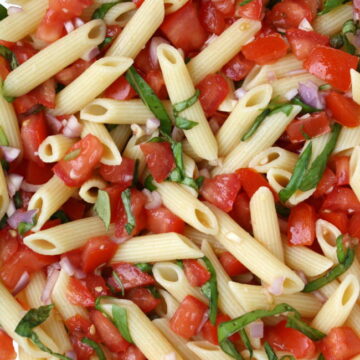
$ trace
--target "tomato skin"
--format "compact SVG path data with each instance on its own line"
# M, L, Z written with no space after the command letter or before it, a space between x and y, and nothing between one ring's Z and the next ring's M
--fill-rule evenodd
M0 360L12 360L16 359L17 356L13 346L13 341L11 337L7 335L4 331L0 330L0 345L1 343L0 352Z
M250 211L250 206L249 204L250 200L248 196L245 192L240 192L237 196L234 203L233 208L229 214L240 226L246 230L246 231L251 232L252 230Z
M291 210L288 222L288 244L295 246L307 246L312 245L315 239L315 228L316 216L314 208L310 205L306 203L300 203L291 209Z
M210 279L210 275L209 271L202 266L197 260L193 259L185 259L183 260L184 270L185 274L191 286L195 287L199 287L203 285Z
M189 0L184 6L175 12L166 16L164 21L160 28L165 35L175 47L183 49L185 53L195 50L200 49L206 40L207 36L206 32L201 25L195 5Z
M360 210L360 203L352 189L344 187L337 187L331 192L327 195L322 205L322 209L325 209L335 211L343 211L348 213L353 211L358 213Z
M324 172L317 186L316 190L313 194L314 198L319 198L326 194L330 193L333 190L337 183L337 178L333 171L327 167Z
M113 99L118 100L128 100L134 98L137 94L135 91L128 82L125 77L126 76L121 76L116 80L106 89L104 93L104 97Z
M62 207L62 209L71 220L78 220L83 218L86 208L86 206L84 202L80 200L74 198L70 198Z
M202 0L201 3L199 13L200 21L205 30L209 32L214 34L219 35L224 31L225 27L225 20L224 16L221 12L217 10L214 4L209 0Z
M127 298L135 303L144 313L148 313L154 310L160 303L160 299L155 298L151 293L149 289L143 288L133 288L135 289L130 289L130 290L127 294Z
M80 187L85 181L89 179L95 166L99 163L103 153L103 146L97 137L91 134L89 134L76 143L65 153L68 154L80 148L80 153L76 158L69 160L61 160L54 166L53 171L57 176L61 178L66 185L72 187Z
M225 79L221 75L215 74L208 75L195 86L200 92L199 100L201 104L206 116L208 117L214 114L220 105L224 100L229 92L229 86Z
M227 17L233 16L234 15L235 7L235 1L233 0L212 0L213 3L218 11L219 11Z
M46 13L43 19L37 29L36 33L36 37L44 42L51 43L57 40L65 35L64 22L62 18L58 13L51 9L49 9Z
M25 41L21 41L21 46L18 42L12 49L14 53L19 64L22 64L38 52L36 49L34 49L30 42Z
M245 5L241 6L238 6L235 13L237 17L242 17L254 20L261 20L264 14L263 4L263 0L254 0L249 3Z
M93 271L100 265L108 262L114 255L116 251L118 246L107 236L101 236L95 237L89 239L86 244L83 250L82 255L82 269L85 273L89 273Z
M331 158L331 163L334 164L336 176L337 178L337 185L340 186L349 185L350 179L350 160L349 156L335 156Z
M56 81L64 85L68 85L69 84L82 74L94 61L95 60L87 61L80 59L79 59L66 68L62 70L58 73L55 76Z
M264 176L254 170L250 168L241 168L236 171L240 178L241 185L244 190L250 199L252 197L257 190L261 187L268 187L273 193L273 191Z
M174 157L172 152L170 143L166 142L160 142L156 143L143 143L139 146L145 157L146 162L150 172L154 178L157 182L161 182L165 180L169 175L171 171L175 168L175 164Z
M349 234L350 236L355 237L360 239L360 229L359 225L360 221L360 213L355 213L351 218L349 224L349 229L348 227Z
M81 281L73 277L70 277L67 289L66 296L69 302L74 305L77 305L85 307L93 307L95 303L95 299L88 289L87 288Z
M220 262L227 274L231 277L235 276L248 272L248 269L241 263L229 252L223 252L219 257Z
M46 183L53 175L52 171L51 170L51 164L46 164L42 163L42 166L39 166L37 162L31 161L26 161L25 165L24 163L25 168L25 172L24 176L26 181L31 184L38 185L40 185Z
M125 352L130 345L130 343L125 340L121 335L114 324L98 310L92 310L89 315L91 320L95 326L98 333L102 342L108 347L110 351L118 353L119 352Z
M169 209L162 205L155 209L146 209L147 225L147 229L151 232L157 234L163 233L174 232L181 234L184 232L185 222L180 218L176 215L172 213Z
M257 64L262 65L272 63L276 61L287 54L288 49L288 45L282 37L277 35L270 35L260 38L256 39L242 48L242 52L246 59L253 61Z
M215 345L219 345L217 332L218 330L218 325L219 325L224 322L230 321L231 319L228 315L224 314L218 314L216 320L216 325L213 325L210 321L210 320L207 321L202 328L201 333L205 340L206 340ZM239 334L235 334L228 338L232 341L237 341L239 338Z
M57 12L61 13L65 20L71 19L72 18L76 16L80 16L85 8L89 7L93 2L93 0L50 0L49 3L49 8Z
M349 224L349 220L346 213L341 211L335 211L331 212L320 212L319 215L320 218L325 220L331 223L339 229L342 234L346 234L348 231Z
M173 316L170 320L170 326L173 331L180 336L186 339L188 339L195 335L199 329L205 313L208 309L207 305L191 295L187 295L184 299L180 304L178 308Z
M247 76L254 66L254 62L248 60L241 54L243 53L239 53L226 64L223 66L222 70L227 77L234 81L238 81L242 80Z
M200 194L208 201L219 208L226 212L228 212L232 210L234 202L239 191L241 186L239 174L222 174L210 179L205 179L203 184L200 190Z
M151 70L146 74L145 79L147 83L148 83L155 93L160 99L167 99L168 95L164 79L162 73L160 69L154 69L156 70Z
M100 296L106 296L110 294L110 292L105 282L104 278L98 275L92 274L88 274L85 280L86 284L86 286L95 299L96 298Z
M127 351L123 354L122 355L121 360L146 360L145 356L142 353L136 346L132 345L130 345ZM134 1L139 1L137 0L136 0Z
M294 329L286 327L286 320L279 322L275 327L265 327L265 340L276 350L292 353L297 359L306 358L311 358L315 355L316 351L316 347L314 342L309 338L300 332Z
M7 76L10 72L10 67L7 61L2 57L0 57L0 78L3 80L5 80Z
M328 117L325 111L322 111L311 114L309 117L304 118L296 119L289 124L286 129L286 132L290 141L294 143L302 142L306 140L303 134L306 134L312 138L331 132L330 122Z
M331 111L336 122L340 123L342 125L349 127L356 127L360 125L360 106L351 99L341 94L334 91L331 91L326 97L326 104L327 108Z
M9 260L17 251L20 245L17 232L12 231L9 227L5 227L5 228L0 230L0 266L5 262Z
M102 164L100 166L99 172L103 179L112 183L122 184L120 185L124 189L128 188L132 184L135 167L135 160L125 157L123 157L120 165L112 165L114 166Z

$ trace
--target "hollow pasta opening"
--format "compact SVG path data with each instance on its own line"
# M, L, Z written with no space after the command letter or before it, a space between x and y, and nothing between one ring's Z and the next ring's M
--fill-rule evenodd
M207 228L211 228L212 226L211 221L209 221L209 219L208 215L204 212L198 209L195 209L195 215L197 219L203 226Z
M88 108L85 109L85 113L95 116L100 116L105 115L108 111L109 110L105 107L101 105L97 104L93 104L86 107Z
M346 288L341 299L341 303L343 306L347 305L348 302L352 300L355 290L353 282L350 282L348 286Z
M263 158L267 160L266 161L265 163L269 163L274 161L280 158L280 154L277 152L271 152L267 154L266 158Z
M43 250L52 250L56 249L56 246L52 243L49 241L45 239L35 239L31 241L31 242L33 246Z
M288 278L287 277L284 281L283 285L284 289L298 289L299 286L300 285L293 280Z
M46 146L45 145L43 152L44 150L44 155L49 156L47 157L52 157L54 155L53 148L52 144L51 143L47 143Z
M263 103L266 96L266 92L263 88L262 90L254 92L247 100L245 104L246 107L251 107L260 105Z
M283 187L286 187L287 186L289 182L289 178L282 174L274 174L274 179L277 183Z
M171 267L167 267L165 268L158 268L158 271L161 277L166 281L170 282L174 282L174 283L179 281L179 275L177 271L173 268Z
M177 64L177 58L173 51L172 51L168 49L163 49L163 55L170 63L174 65Z
M101 23L90 30L88 34L88 38L92 40L97 38L103 34L103 26Z

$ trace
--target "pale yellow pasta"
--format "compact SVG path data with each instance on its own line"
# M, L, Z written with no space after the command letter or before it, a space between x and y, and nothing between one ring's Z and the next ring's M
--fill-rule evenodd
M250 202L250 207L251 221L254 237L275 256L281 261L284 261L284 252L281 237L277 213L276 211L274 197L270 189L266 187L261 187L252 195Z
M299 113L301 109L299 106L293 106L290 114L288 116L282 112L273 114L273 115L267 117L252 137L246 141L243 141L238 145L227 155L222 163L218 167L214 169L213 174L214 175L226 173L231 173L240 168L247 167L251 159L262 151L271 146L281 135L284 131L286 127L295 117Z
M119 149L119 152L123 150L126 144L132 133L130 127L127 125L119 125L109 132L114 142Z
M2 218L5 214L6 213L10 203L10 199L9 198L7 182L5 176L3 168L0 166L0 214L0 218Z
M359 126L351 128L343 126L340 132L334 151L335 154L338 154L347 150L351 150L355 147L359 145L360 145L360 128Z
M121 245L110 262L130 262L132 263L147 262L170 261L178 259L191 259L203 257L204 255L201 250L187 238L185 236L175 233L165 233L161 234L158 234L133 237Z
M321 136L315 138L311 140L312 146L312 152L310 160L310 164L319 156L329 141L332 133L328 133ZM310 140L306 141L301 151L303 152L306 148L308 145L310 141L308 141Z
M140 144L142 143L141 139L139 139L134 135L133 135L128 142L122 154L125 157L127 157L138 161L138 173L140 177L142 173L143 173L146 166L145 156L144 155L140 148Z
M130 20L135 13L136 6L134 3L126 2L124 3L120 3L116 5L109 9L109 11L105 14L104 19L105 23L108 25L117 25L121 27L124 27Z
M215 73L218 71L241 50L242 46L248 42L254 36L261 26L260 22L247 19L239 19L230 26L220 35L197 55L191 59L187 66L191 77L195 85L198 83L209 74Z
M164 4L163 0L145 0L141 7L136 11L134 15L126 25L119 36L115 40L106 54L106 56L126 56L134 59L138 53L142 50L148 41L153 35L164 19Z
M195 341L191 342L188 342L186 346L202 360L232 360L233 358L228 355L220 349L220 347L211 343L207 341Z
M221 243L217 241L215 237L211 235L205 234L197 230L190 226L186 226L184 230L184 235L190 239L196 244L200 247L203 241L204 240L208 241L215 252L216 253L221 253L227 251Z
M161 289L159 289L160 298L161 300L160 304L156 307L155 311L160 317L170 320L175 313L179 305L179 303L170 293L165 290Z
M9 96L17 97L25 94L57 73L72 63L79 58L85 53L102 42L105 36L105 23L101 20L94 20L78 28L67 35L51 44L33 56L10 73L7 77L4 83L4 93Z
M327 300L313 320L311 326L325 333L327 333L333 328L342 326L345 322L350 314L355 304L360 292L359 282L354 275L348 274L333 294Z
M350 168L349 166L350 172L350 185L352 189L356 195L359 200L360 200L360 146L356 146L353 151L350 160Z
M23 348L19 347L18 348L18 358L21 360L46 360L46 358L36 358L28 354Z
M234 83L231 79L227 78L224 78L228 85L229 90L225 98L219 106L217 110L220 111L225 112L229 112L229 113L233 111L235 107L238 102L236 98L235 97L235 88Z
M254 88L250 91L242 98L238 102L234 109L216 134L216 138L219 148L219 157L225 156L238 145L241 140L241 138L246 132L252 124L256 117L267 107L272 95L272 89L270 85L266 84Z
M56 162L62 159L71 146L78 140L76 139L67 137L63 135L60 134L56 135L51 135L46 138L40 145L38 149L38 153L41 160L46 163L51 163Z
M32 0L23 3L22 6L22 11L17 13L12 14L0 21L0 39L13 42L19 41L34 31L40 23L45 13L48 6L48 0Z
M203 159L201 157L197 155L195 151L187 139L185 139L182 141L182 145L184 153L186 154L197 162L199 162Z
M336 7L332 10L326 14L319 16L317 16L313 24L314 30L324 35L331 36L341 31L344 23L348 20L353 18L353 7L351 3L349 3Z
M303 290L304 284L297 274L280 261L243 229L228 215L219 209L212 205L208 205L216 216L219 226L219 232L215 236L225 247L229 251L254 274L260 278L265 283L269 285L273 284L279 278L283 278L283 293L286 294L294 293Z
M206 234L215 235L218 231L218 226L216 218L211 210L202 202L193 196L178 184L170 182L163 182L160 184L156 184L157 190L160 194L164 205L171 211L182 219L188 224L200 231Z
M192 158L185 154L183 154L183 160L184 172L186 176L190 178L194 178L198 175L198 171L197 166L195 162ZM198 192L193 188L192 187L187 185L181 184L182 187L195 197L199 196L198 195Z
M246 358L244 359L250 360L254 359L255 360L267 360L268 358L265 351L261 350L254 350L252 355L251 357L248 350L245 350L241 352L241 355ZM279 355L281 354L277 352L278 356Z
M176 11L186 4L189 1L187 0L164 0L165 8L165 13L168 14L172 13Z
M12 104L7 101L0 95L0 127L4 132L9 142L9 146L17 148L22 150L22 142L20 138L20 134L18 121Z
M183 58L177 49L167 44L160 44L157 49L158 60L161 68L168 93L172 103L175 104L188 99L195 94L195 89L185 64ZM199 101L196 101L193 105L181 112L181 116L199 123L191 129L184 130L185 136L198 156L207 160L215 160L217 157L217 143Z
M104 224L98 217L89 217L59 225L30 235L24 238L24 243L35 252L46 255L58 255L80 247L84 245L90 237L100 236L113 233L113 226L110 226L109 231L106 231Z
M96 201L98 196L98 192L99 190L103 190L107 185L107 184L102 178L97 176L94 176L82 184L79 190L79 194L80 198L84 200L86 202L91 204L95 204Z
M360 73L353 69L351 69L350 72L351 77L351 81L352 97L354 101L358 104L360 104Z
M121 165L122 158L119 150L112 138L109 132L103 124L98 124L86 121L82 121L83 129L81 135L82 138L89 134L96 136L103 146L103 154L101 159L101 163L108 165Z

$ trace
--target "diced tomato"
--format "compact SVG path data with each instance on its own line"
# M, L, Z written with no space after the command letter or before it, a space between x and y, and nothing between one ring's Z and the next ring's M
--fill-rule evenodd
M337 183L337 178L333 171L327 167L324 172L316 188L316 190L313 196L316 198L320 198L322 196L331 192L334 188Z
M109 295L109 290L105 282L104 278L98 275L92 274L88 274L85 280L86 284L86 286L95 299L96 298L100 296L105 296Z
M46 13L44 17L38 27L36 33L36 37L41 40L48 43L54 42L66 34L64 26L64 21L61 15L50 8Z
M196 88L200 90L199 100L202 106L205 113L208 117L214 114L220 105L224 100L229 92L229 86L225 79L221 75L217 74L208 75L196 85Z
M350 178L350 174L349 164L350 160L349 156L339 156L341 155L332 157L331 162L334 166L335 168L335 172L337 179L337 184L338 186L349 185Z
M222 69L222 70L227 77L234 81L239 81L244 79L249 73L252 69L255 63L251 61L246 59L242 54L243 53L239 53L226 64Z
M76 199L74 198L70 198L62 207L62 209L71 220L78 220L84 217L84 212L85 214L86 207L85 203L81 200Z
M41 228L41 230L44 230L49 229L53 227L57 226L61 224L61 220L59 219L53 219L55 220L50 220L46 221L44 225Z
M130 343L123 338L118 330L114 324L98 310L92 310L90 313L90 319L94 324L102 342L108 347L110 351L115 352L122 352L126 351L130 344Z
M315 226L316 216L314 208L310 205L306 203L300 203L291 209L291 210L288 222L288 243L291 245L299 246L308 245L306 246L312 245L315 239Z
M112 258L116 251L118 246L107 236L97 236L89 239L84 247L82 255L82 269L85 273L89 273L93 271L100 265L108 262Z
M318 45L329 45L329 37L318 33L314 31L307 31L295 28L291 28L286 31L286 35L289 42L292 52L298 59L302 60L308 57L312 49Z
M65 257L69 259L70 263L75 267L79 266L80 263L81 265L82 249L80 248L70 251L65 253L61 255L61 259Z
M148 42L144 49L142 49L138 55L136 57L134 61L134 65L139 72L145 74L145 75L151 71L152 70L158 70L160 67L158 62L155 63L155 62L151 60L150 53L150 48L151 42L152 41Z
M149 170L152 175L157 182L161 182L165 180L169 175L171 171L175 168L175 164L174 157L172 152L170 143L166 142L160 142L156 143L155 142L151 143L143 143L139 146L145 157L146 163Z
M126 352L122 355L121 360L146 360L145 356L142 353L135 345L130 345ZM133 0L136 1L140 1L138 0ZM139 0L141 1L143 0Z
M131 99L137 95L135 91L128 82L125 77L126 76L121 76L116 80L106 89L104 93L104 97L113 99L118 100L127 100Z
M94 297L85 285L79 280L71 276L68 285L66 296L69 302L74 305L77 305L85 307L93 307L95 303L95 299Z
M327 195L323 204L321 208L336 211L344 211L349 213L356 212L360 211L360 202L355 194L352 189L344 187L337 187L331 192Z
M127 294L127 298L132 301L137 305L138 305L143 312L148 313L152 311L158 306L161 301L153 296L149 289L143 288L133 288L135 289L130 289L130 290Z
M12 49L13 52L16 58L20 65L26 61L37 53L37 50L33 48L32 44L29 42L25 41L21 41L21 43L16 43L16 44Z
M332 212L320 212L319 214L320 218L325 220L331 223L337 227L340 231L342 234L346 234L348 230L349 222L349 220L346 213L341 211L334 211Z
M107 165L101 164L99 171L100 175L107 181L121 185L124 190L132 184L135 167L135 160L125 157L123 157L120 165Z
M237 17L242 17L254 20L261 20L264 14L263 9L263 0L254 0L242 6L237 5L236 11L235 13Z
M37 109L39 106L38 102L32 91L27 94L19 97L14 100L13 103L14 108L17 115L25 116L29 114L28 113L32 112L33 109Z
M77 187L82 185L91 175L93 170L99 163L104 150L102 144L98 138L92 134L88 134L82 139L73 145L67 152L65 156L71 153L80 151L77 155L75 158L68 160L62 159L54 166L53 170L56 175L61 178L66 185L72 187Z
M216 325L214 325L208 320L203 327L201 331L201 333L205 340L206 340L215 345L219 345L217 332L218 330L218 325L219 325L224 322L230 321L231 319L228 315L224 314L218 314L216 320ZM235 334L228 338L232 341L237 341L239 338L239 334Z
M331 112L336 122L340 123L342 125L349 127L356 127L360 125L360 106L351 99L341 94L334 91L331 91L326 97L326 104L328 108Z
M336 49L324 46L316 46L311 52L308 58L304 62L303 66L310 73L340 90L345 91L349 89L351 83L350 74L350 69L356 69L358 65L359 57L351 55L341 50Z
M83 10L93 4L93 0L50 0L49 3L49 8L57 12L62 13L66 20L70 19L76 16L80 16L82 14Z
M94 60L90 61L86 61L81 59L79 59L66 68L62 70L58 73L55 76L56 81L64 85L68 85L84 72L94 61Z
M4 331L0 330L0 345L1 343L0 352L0 360L12 360L16 359L17 356L15 350L14 351L13 341L11 337L7 335Z
M190 51L200 49L206 40L207 36L206 32L200 22L195 5L189 0L184 6L175 12L166 16L165 19L160 28L165 35L175 47L183 49L187 53Z
M201 3L199 13L200 21L206 31L219 35L222 33L225 28L225 20L224 16L215 6L212 1L208 0L202 0Z
M111 215L111 222L115 222L115 220L118 216L117 211L118 204L121 200L121 192L124 190L121 185L111 185L113 186L109 186L104 189L108 194L110 199Z
M185 259L183 260L184 270L185 274L191 286L195 287L199 287L203 285L210 279L210 275L209 271L202 266L197 260L193 259Z
M310 22L313 20L314 16L306 1L302 0L285 0L276 4L268 14L267 16L268 20L271 24L277 28L282 30L292 28L297 28L301 21L305 18Z
M153 70L151 70L146 74L145 79L146 81L155 93L160 99L166 99L168 96L166 87L164 79L161 70L157 69Z
M351 218L349 224L349 229L348 229L350 237L351 236L360 239L360 225L359 227L360 221L360 213L355 213Z
M250 43L246 45L242 48L242 52L246 59L253 61L257 64L262 65L272 63L285 56L287 53L289 47L285 40L281 36L277 35L270 35L265 37L255 39Z
M205 179L203 184L200 190L200 194L208 201L224 211L228 212L232 210L234 202L239 191L241 186L240 179L240 175L233 173L235 174L228 174L218 175L213 178L209 179Z
M0 265L9 260L17 251L20 245L19 246L19 241L17 232L12 230L8 227L4 227L6 228L0 230Z
M121 281L125 290L138 287L142 287L152 285L154 285L155 281L153 277L150 275L141 271L140 269L135 266L128 263L116 263L112 265L113 271L117 274ZM113 276L109 278L108 283L120 292L121 288L115 278Z
M315 355L316 351L316 347L314 342L309 338L299 331L292 328L286 327L286 320L279 322L276 326L270 327L265 327L265 340L276 350L292 353L297 359L305 358L310 359Z
M272 191L273 191L264 176L254 170L250 168L241 168L236 171L236 173L240 176L240 180L242 187L245 191L249 198L251 198L257 190L261 187L267 187Z
M235 9L235 1L233 0L211 0L214 4L217 10L219 11L227 17L230 17L234 15Z
M56 83L54 78L51 78L46 81L34 89L32 92L37 99L37 102L45 107L50 108L55 108L55 104L56 90L55 92Z
M161 206L155 209L146 209L147 224L146 228L151 232L156 234L163 233L174 232L179 233L183 233L185 225L184 221L164 206Z
M0 45L2 45L10 49L13 49L16 45L16 43L14 42L12 42L4 40L0 40Z
M224 252L219 256L219 260L227 274L232 277L235 276L248 272L248 269L241 263L229 252Z
M53 175L50 164L44 164L43 162L42 166L39 166L37 162L31 161L27 161L25 165L25 179L28 183L32 184L37 185L43 184L49 180Z
M325 111L323 111L310 114L310 117L296 119L289 124L286 129L286 132L290 141L293 143L301 142L306 140L303 134L307 134L311 138L313 138L330 132L331 130L329 119Z
M101 52L103 54L105 54L108 49L109 49L113 42L118 36L121 33L122 29L119 25L107 25L105 39L109 39L109 42L104 45Z
M6 60L2 57L0 55L0 78L3 80L5 80L7 76L10 72L10 67Z
M232 218L243 228L250 233L252 229L251 223L250 210L249 202L250 202L248 195L244 192L240 192L237 196L234 203L232 211L229 213Z

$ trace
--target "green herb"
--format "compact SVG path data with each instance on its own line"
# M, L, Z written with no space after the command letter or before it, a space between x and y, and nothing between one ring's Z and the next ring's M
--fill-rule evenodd
M237 360L244 360L243 356L238 352L235 346L229 339L225 339L221 344L221 348L224 352L232 357Z
M319 12L318 15L323 15L329 12L333 9L343 4L346 0L325 0L322 11Z
M53 356L63 360L71 360L71 359L63 355L54 352L43 344L39 338L36 332L33 331L34 328L40 325L47 320L54 305L51 304L46 306L42 306L36 309L29 310L21 320L15 329L15 333L23 337L28 338L41 350L48 353Z
M320 353L317 359L318 360L325 360L325 359L322 353Z
M199 122L192 121L187 119L183 117L177 116L175 119L175 123L176 127L181 128L179 129L187 130L191 129L199 124L197 123Z
M139 159L136 159L135 162L134 170L133 174L132 187L136 187L138 183L139 179Z
M65 161L69 161L75 159L80 155L81 149L76 149L66 154L63 159Z
M209 318L211 323L215 325L216 324L216 320L218 309L218 296L217 279L216 272L212 264L206 256L202 258L211 276L210 277L209 281L208 281L203 285L201 289L205 296L209 299L210 307L210 311Z
M134 265L142 271L142 272L151 274L152 273L152 269L153 265L148 263L138 263Z
M121 2L122 1L117 1L115 2L105 3L95 10L93 14L92 15L92 19L104 19L105 16L108 11L114 6Z
M183 157L182 144L179 142L175 142L177 143L172 144L171 148L172 148L173 153L176 166L180 171L183 176L184 172L184 168Z
M300 131L301 129L301 132L303 136L305 139L306 140L311 140L311 136L304 131L304 125L302 125Z
M245 0L243 1L240 3L239 2L239 6L243 6L248 4L254 0Z
M102 190L99 190L96 202L94 206L94 210L103 222L105 226L106 230L108 230L110 225L111 217L111 210L110 199L109 195L106 191Z
M288 217L290 214L290 209L286 207L279 203L276 203L275 205L277 213L281 216L284 217Z
M183 261L181 260L176 260L176 265L180 267L182 269L184 269Z
M154 191L158 188L154 185L153 181L153 177L152 175L148 175L145 179L144 183L144 187L150 191Z
M129 342L129 343L133 343L133 342L128 326L127 312L126 309L122 308L121 307L116 305L112 305L112 315L113 321L115 325L125 340Z
M117 271L113 271L112 274L112 275L117 286L120 288L122 296L126 295L125 294L125 289L121 279L117 273L115 272Z
M276 354L273 349L268 342L265 342L264 344L264 348L266 353L269 360L278 360L278 358Z
M0 20L2 20L8 16L7 10L4 6L0 4Z
M286 187L282 189L279 193L280 200L284 203L292 196L299 187L303 179L311 158L312 152L312 143L310 142L304 151L300 156L296 164L292 175L289 182Z
M179 168L175 168L170 174L168 178L168 180L172 181L173 182L182 183L180 182L184 179L183 178L182 174Z
M4 171L9 171L10 167L9 163L4 159L0 159L1 165Z
M3 129L1 125L0 128L0 145L3 146L9 146L9 141L6 135L6 134Z
M291 100L291 104L297 105L302 107L302 112L307 113L312 113L316 112L321 111L321 110L304 103L300 98L300 97L297 96L292 99Z
M23 207L23 203L20 191L17 191L13 197L14 202L16 209L22 208Z
M157 299L161 297L159 292L155 286L150 286L146 288L151 292L151 294L155 297L153 298L157 298Z
M326 168L327 161L334 149L342 126L336 123L333 126L331 136L328 142L322 151L318 156L313 162L310 167L306 172L299 186L299 190L305 191L310 190L316 187L322 176Z
M122 192L121 197L125 210L127 218L127 224L125 224L125 228L128 234L131 234L136 225L136 220L132 212L131 203L131 190L128 188Z
M288 316L286 327L295 329L299 331L314 341L317 341L322 339L322 338L326 336L327 335L318 330L309 326L308 324L293 316Z
M356 51L356 49L354 45L349 41L346 35L344 35L344 44L343 51L344 51L352 55L354 55Z
M170 135L172 126L171 120L164 107L162 103L151 88L139 74L133 65L126 73L126 78L127 80L143 101L160 121L160 129L164 134Z
M10 49L3 45L0 45L0 56L3 56L10 64L11 69L14 70L17 66L18 68L19 64L17 60L15 55Z
M348 20L343 24L342 31L342 32L344 35L348 33L352 33L355 34L358 28L356 24L353 20Z
M35 226L36 222L35 219L32 223L22 222L20 222L17 229L18 233L22 236L27 232L29 231Z
M8 217L6 213L1 219L0 222L0 229L2 229L6 227L7 225L7 221Z
M104 353L102 349L99 344L89 338L85 337L80 341L83 343L89 346L93 349L94 349L96 353L99 360L106 360L105 354Z
M251 343L247 334L244 328L240 330L239 333L242 340L242 341L249 352L250 356L250 360L252 358L253 354L253 349Z
M290 104L284 104L270 103L269 106L271 110L270 116L281 112L288 116L289 116L293 108L294 107Z
M105 124L106 127L109 132L115 129L118 125L116 124Z
M270 114L271 110L269 109L265 109L261 114L256 117L252 125L248 131L244 134L241 140L244 141L245 141L251 137L256 131L258 128L269 114Z
M113 41L113 37L105 37L104 41L99 45L99 49L101 50L103 49L109 44Z
M200 92L197 88L194 95L188 99L175 104L173 106L172 105L174 114L177 114L187 109L193 105L195 104L199 97L200 93Z
M51 216L50 220L59 219L63 225L64 222L65 223L70 222L70 218L67 215L63 210L58 210Z
M205 179L205 177L203 176L199 176L199 177L195 179L195 183L196 183L198 189L200 189Z
M343 263L344 262L346 258L346 254L344 249L343 240L343 235L339 235L336 240L337 252L337 258L339 263Z
M329 84L324 84L319 86L319 90L323 91L324 90L329 90L333 87Z
M344 45L344 36L341 34L334 34L330 39L330 46L333 48L337 49L341 49Z
M296 358L294 356L290 355L284 355L279 359L282 360L296 360Z

